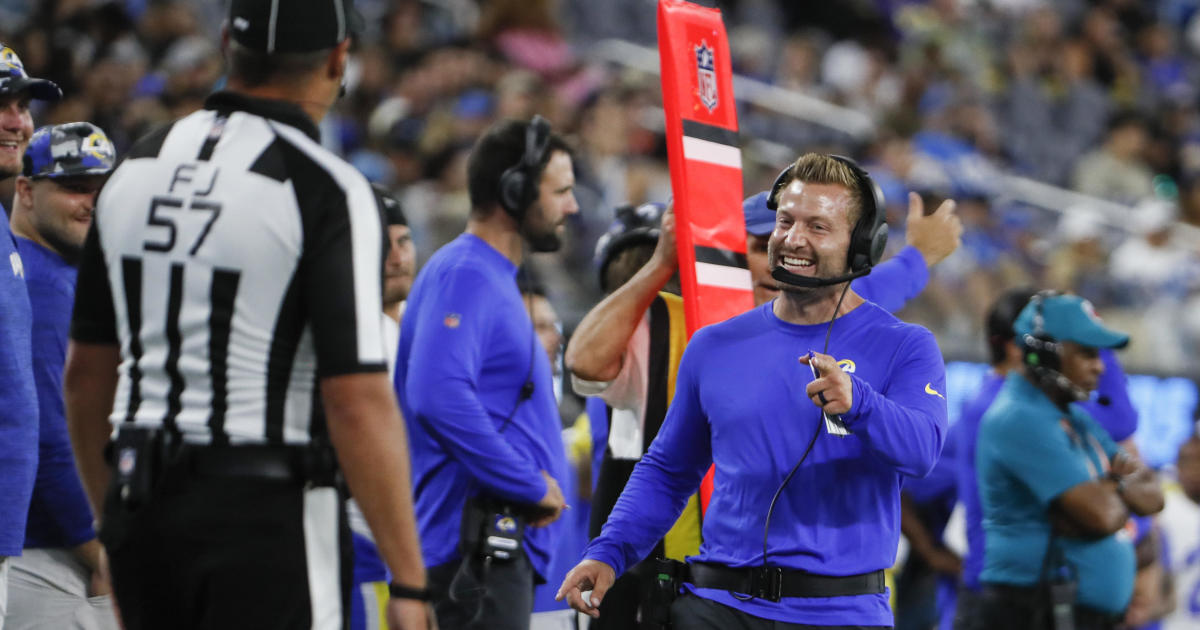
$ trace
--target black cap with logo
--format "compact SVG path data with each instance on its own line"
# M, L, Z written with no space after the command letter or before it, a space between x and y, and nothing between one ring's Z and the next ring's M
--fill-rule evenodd
M333 47L362 30L363 18L353 6L353 0L231 0L228 26L232 39L244 47L269 54L312 52Z

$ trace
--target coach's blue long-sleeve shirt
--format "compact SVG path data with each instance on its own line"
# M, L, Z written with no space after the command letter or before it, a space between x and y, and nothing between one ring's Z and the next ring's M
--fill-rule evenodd
M18 248L26 267L26 279L33 318L33 375L37 389L40 422L38 446L39 456L35 485L29 509L25 547L74 547L95 537L92 514L76 470L65 417L62 380L77 270L54 252L30 240L17 237Z
M26 286L24 264L10 230L8 217L0 205L0 507L0 556L20 555L25 537L29 502L33 487L37 463L38 417L37 395L33 378L31 342L31 309Z
M461 515L466 497L482 494L510 502L532 504L544 497L547 487L540 470L548 471L562 487L567 480L566 459L549 361L535 335L516 283L517 268L505 256L477 237L465 233L438 251L420 272L409 295L401 331L395 378L396 388L408 428L412 458L414 496L424 559L428 567L459 559L458 546ZM526 531L526 550L535 572L546 575L559 523ZM528 380L535 384L531 398L520 403L520 390Z
M733 319L701 329L688 345L680 365L675 396L659 434L634 471L600 536L589 545L585 557L609 563L618 573L645 557L674 521L711 462L715 464L714 492L703 525L703 543L696 559L736 567L758 566L762 563L763 527L772 495L804 451L815 430L820 431L812 451L780 497L771 521L768 564L826 575L850 575L885 569L894 563L899 533L901 476L925 476L938 458L947 428L943 361L933 336L924 328L901 322L874 304L864 303L836 321L829 350L853 381L853 406L843 417L852 434L841 438L826 432L819 410L805 394L812 373L797 359L811 350L821 351L827 324L793 325L777 319L769 302ZM692 589L699 595L763 618L815 625L893 625L886 594L828 598L786 598L778 603L757 599L742 602L725 591Z

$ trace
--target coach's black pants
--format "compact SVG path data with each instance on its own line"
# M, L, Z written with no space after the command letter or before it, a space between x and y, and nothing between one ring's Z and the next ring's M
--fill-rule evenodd
M862 630L884 628L879 626L817 626L776 621L756 617L724 605L686 592L678 598L671 607L673 630Z
M197 476L189 472L168 468L154 497L135 512L126 511L110 488L100 537L109 554L115 595L126 630L206 630L343 628L348 621L353 556L343 499L334 487L307 488L300 482Z
M534 572L526 554L521 552L510 562L496 562L486 568L476 559L465 566L460 559L428 569L428 580L440 630L528 630L531 622L534 593Z

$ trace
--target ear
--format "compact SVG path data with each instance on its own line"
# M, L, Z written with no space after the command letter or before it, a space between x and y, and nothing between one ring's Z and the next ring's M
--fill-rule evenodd
M15 190L17 199L19 204L28 207L32 205L32 180L24 176L17 176L15 182Z
M337 45L330 51L327 63L327 76L336 82L340 82L344 76L349 59L349 51L351 44L351 39L347 38Z

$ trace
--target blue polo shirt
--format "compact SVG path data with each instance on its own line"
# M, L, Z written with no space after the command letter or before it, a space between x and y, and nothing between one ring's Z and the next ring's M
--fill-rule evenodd
M962 580L965 587L978 593L981 589L979 576L984 564L985 535L976 470L976 454L980 422L984 414L993 403L1005 381L1005 377L990 371L985 378L976 397L964 406L957 425L961 427L957 432L956 469L958 496L964 507L967 550L963 560Z
M980 578L982 582L1028 586L1037 582L1052 529L1046 513L1054 499L1073 486L1103 477L1107 470L1107 462L1119 449L1105 431L1082 409L1075 404L1065 413L1020 373L1010 373L992 406L983 416L978 442L976 463L986 537L984 566ZM1098 540L1058 537L1057 542L1067 563L1073 566L1079 582L1078 603L1113 615L1123 612L1131 599L1136 566L1132 539L1123 531ZM1070 426L1073 436L1062 425Z
M842 437L826 432L820 411L808 398L804 389L814 377L798 357L822 346L828 324L793 325L774 316L773 301L724 322L700 329L690 341L680 364L675 396L658 435L635 469L599 537L588 546L585 557L608 563L619 574L646 556L674 522L711 463L715 465L714 490L703 524L699 560L735 567L761 566L764 522L774 492L805 451L814 431L820 431L810 454L781 495L771 519L768 564L832 576L854 575L888 568L894 564L900 528L899 490L903 477L927 475L939 456L946 430L943 359L931 333L918 326L904 323L867 301L835 321L829 348L853 381L853 407L843 418L852 434ZM886 594L823 598L786 598L776 603L760 599L743 600L726 591L689 587L698 595L762 618L803 624L890 626L894 622Z
M1114 441L1121 442L1133 435L1138 427L1138 414L1128 394L1127 378L1113 350L1100 348L1099 353L1104 365L1104 370L1097 385L1097 396L1078 404L1093 417L1098 424L1103 427ZM1099 400L1104 400L1106 404L1101 404Z
M460 523L466 497L482 494L512 503L535 504L548 489L540 471L545 470L565 489L569 480L550 362L538 341L516 283L517 266L475 235L463 234L436 252L417 277L409 295L401 329L394 382L409 434L415 506L424 559L428 567L459 560ZM536 573L546 577L562 519L548 527L526 529L525 549ZM532 397L521 402L519 393L527 380L534 382Z
M75 290L77 270L56 253L30 240L17 237L18 248L26 267L26 279L33 318L33 374L36 385L40 412L37 474L29 509L25 548L67 548L76 546L95 537L92 514L76 469L65 417L62 377Z
M38 406L33 374L31 340L32 318L24 264L10 229L7 215L0 211L0 507L0 557L21 555L26 532L28 509L37 467L38 429Z

